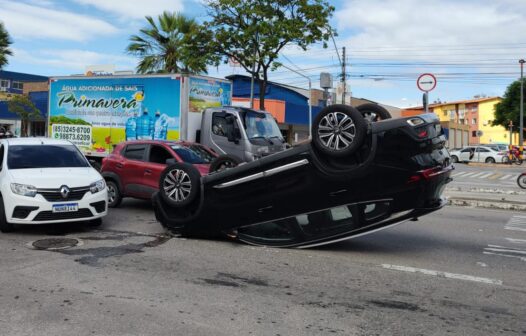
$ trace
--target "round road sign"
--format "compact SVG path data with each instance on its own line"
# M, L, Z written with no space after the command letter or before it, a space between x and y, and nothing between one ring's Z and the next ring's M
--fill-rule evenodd
M435 76L429 73L425 73L421 75L420 75L417 80L417 85L420 90L426 92L432 91L436 86L437 82Z

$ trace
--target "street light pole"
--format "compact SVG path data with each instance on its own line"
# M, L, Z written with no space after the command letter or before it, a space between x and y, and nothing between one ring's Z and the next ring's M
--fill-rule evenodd
M309 84L309 93L308 106L309 110L308 114L309 130L309 139L312 139L312 106L311 102L312 96L312 86L311 79L307 76L283 64L280 65L283 66L283 67L307 79Z
M523 78L523 68L525 61L524 59L520 59L519 61L521 69L521 75L520 79L521 83L520 100L520 106L519 127L519 145L522 150L523 142L523 128L524 108L524 102L523 91L524 87Z

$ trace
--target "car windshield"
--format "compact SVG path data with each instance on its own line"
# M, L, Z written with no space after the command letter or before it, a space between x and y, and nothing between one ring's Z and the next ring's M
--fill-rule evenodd
M46 145L15 145L9 146L8 151L7 163L9 169L49 168L65 168L88 167L90 166L85 158L74 145Z
M172 145L171 147L180 158L185 162L193 164L207 164L211 162L215 157L203 148L197 145L186 146L180 145Z
M266 139L271 141L276 139L280 141L280 142L284 142L282 135L278 127L276 122L270 114L266 113L259 112L253 111L246 111L244 118L244 124L248 139Z

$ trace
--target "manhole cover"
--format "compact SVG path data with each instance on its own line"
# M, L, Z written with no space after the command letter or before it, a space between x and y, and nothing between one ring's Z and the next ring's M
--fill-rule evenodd
M48 238L37 240L28 244L32 248L39 250L59 250L77 246L82 245L82 243L79 239L69 238Z

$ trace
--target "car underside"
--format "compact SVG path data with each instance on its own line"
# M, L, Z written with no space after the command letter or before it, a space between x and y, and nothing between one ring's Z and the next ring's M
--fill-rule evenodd
M341 105L331 105L319 114L313 124L313 141L264 158L204 176L197 176L190 167L181 164L168 166L161 177L159 192L154 195L153 200L156 217L162 225L186 236L206 236L225 234L232 238L249 244L282 247L311 247L363 235L407 220L411 220L442 208L445 202L441 195L450 178L452 167L438 119L432 113L413 117L393 119L367 118L367 111Z

